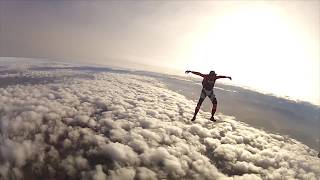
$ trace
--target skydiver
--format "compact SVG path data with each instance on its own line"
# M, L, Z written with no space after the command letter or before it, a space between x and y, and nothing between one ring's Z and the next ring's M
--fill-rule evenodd
M203 77L202 84L203 87L197 105L195 109L194 115L191 121L194 121L196 118L196 116L200 108L202 103L207 96L209 97L213 105L212 108L211 116L210 120L215 122L214 115L216 111L217 107L217 100L214 93L213 88L217 79L223 78L227 78L231 80L233 79L229 76L224 76L218 75L214 72L216 71L210 71L210 73L208 74L204 74L194 71L186 70L188 71L185 71L186 74L191 72L192 73L199 76Z

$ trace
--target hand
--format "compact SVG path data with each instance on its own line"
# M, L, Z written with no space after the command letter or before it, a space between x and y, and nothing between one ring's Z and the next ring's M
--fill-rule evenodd
M231 77L227 77L231 80L233 79Z
M187 74L191 72L192 71L188 70L184 72Z

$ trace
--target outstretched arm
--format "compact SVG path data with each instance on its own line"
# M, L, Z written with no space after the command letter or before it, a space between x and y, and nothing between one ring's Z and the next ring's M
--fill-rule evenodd
M185 71L186 74L191 72L192 73L199 76L203 77L205 75L199 72L187 70L188 71Z
M223 78L227 78L231 80L233 79L229 76L217 76L217 79Z

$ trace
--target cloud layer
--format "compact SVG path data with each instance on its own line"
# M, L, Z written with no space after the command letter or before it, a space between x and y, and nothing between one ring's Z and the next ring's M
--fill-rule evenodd
M207 120L211 114L200 112L196 121L190 122L196 102L188 100L183 96L167 89L164 85L152 78L128 74L106 73L91 74L83 71L59 70L61 71L28 71L30 78L49 77L57 77L57 81L47 83L27 85L12 85L0 89L0 123L1 128L0 141L0 179L92 179L96 180L111 179L250 179L320 179L320 160L316 157L317 152L297 141L292 139L253 128L229 116L218 114L216 123ZM93 78L82 78L87 75ZM70 77L65 79L60 78L64 76Z

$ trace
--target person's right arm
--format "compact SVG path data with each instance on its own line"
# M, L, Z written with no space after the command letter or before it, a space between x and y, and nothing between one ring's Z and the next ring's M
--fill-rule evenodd
M199 76L204 77L204 74L203 74L199 72L187 70L187 71L184 72L186 73L190 73L190 72L194 74Z
M219 76L221 75L215 77L218 79L223 78L227 78L231 80L233 79L229 76Z

